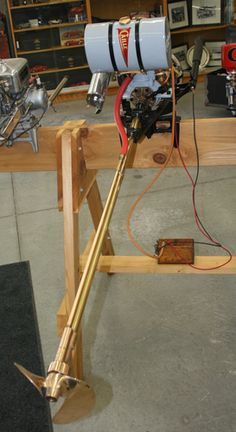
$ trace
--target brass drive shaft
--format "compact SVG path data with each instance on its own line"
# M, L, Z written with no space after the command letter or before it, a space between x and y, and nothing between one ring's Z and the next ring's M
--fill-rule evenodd
M129 138L128 152L125 155L121 154L114 178L110 190L94 239L92 244L78 289L66 326L64 330L58 350L54 361L49 367L48 373L53 371L63 373L66 364L68 365L71 352L74 347L76 339L76 335L82 318L93 279L101 252L103 244L117 199L124 175L127 164L127 162L131 156L136 145L134 142L133 138ZM132 129L137 129L139 124L137 117L132 124Z

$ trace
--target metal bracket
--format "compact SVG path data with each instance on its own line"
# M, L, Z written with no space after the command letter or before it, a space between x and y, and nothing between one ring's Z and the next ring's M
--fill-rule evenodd
M154 129L153 133L172 133L172 115L168 115L160 118L159 122L166 121L164 122L169 122L169 126L165 126L155 127L155 131ZM175 123L175 128L174 147L177 148L178 148L179 144L180 128L180 124L181 118L180 116L176 116Z

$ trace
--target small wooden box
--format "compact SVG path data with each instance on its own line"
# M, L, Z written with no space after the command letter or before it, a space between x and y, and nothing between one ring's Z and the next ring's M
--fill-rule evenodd
M194 264L194 239L161 239L157 241L156 249L158 257L158 264Z

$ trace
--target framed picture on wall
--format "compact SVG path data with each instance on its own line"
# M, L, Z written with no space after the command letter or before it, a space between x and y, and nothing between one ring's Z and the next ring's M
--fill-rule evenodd
M171 30L187 27L189 24L187 1L179 1L177 2L169 3L168 6L168 11L170 27Z
M186 44L185 44L172 48L171 52L172 52L180 63L182 70L186 70L189 69L189 66L186 59L186 55L188 50L188 45Z
M205 45L208 50L210 55L210 59L208 65L210 67L221 67L221 48L225 43L225 41L207 41L206 40Z
M223 1L221 0L192 0L192 24L193 26L202 25L209 25L220 24L222 23L222 19Z

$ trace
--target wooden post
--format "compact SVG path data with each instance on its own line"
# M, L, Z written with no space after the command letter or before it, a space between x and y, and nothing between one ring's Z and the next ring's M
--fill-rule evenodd
M74 212L74 201L77 196L78 182L76 182L74 174L77 169L78 172L77 159L77 143L72 138L71 131L65 130L61 135L62 168L62 186L63 196L64 232L64 259L65 281L65 292L66 316L68 316L74 301L74 300L79 283L78 262L79 253L78 230L78 213ZM79 378L83 379L83 363L82 359L83 355L82 348L82 330L80 329L77 342L77 345L73 353L72 363L73 375Z
M74 149L70 131L64 131L61 137L62 141L62 161L63 195L64 231L64 250L65 272L65 279L67 299L67 312L69 313L74 300L78 285L78 258L79 254L78 233L78 214L74 212L73 204L74 202L74 194L78 187L73 177L73 170L76 158L73 158Z

